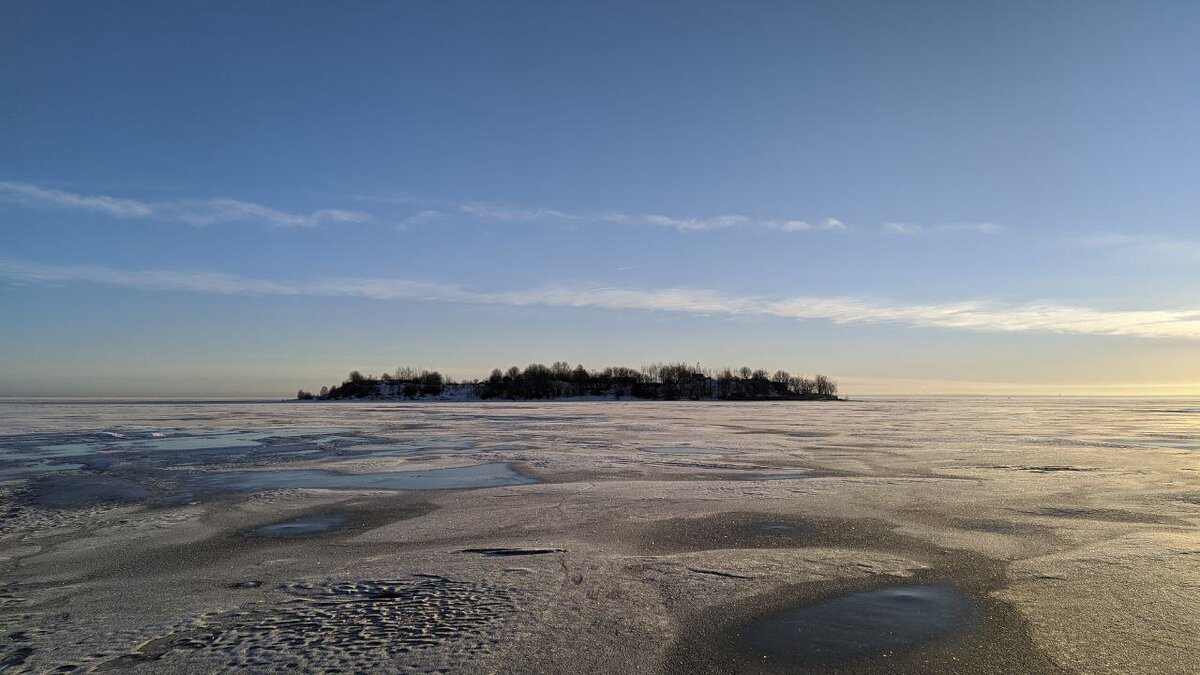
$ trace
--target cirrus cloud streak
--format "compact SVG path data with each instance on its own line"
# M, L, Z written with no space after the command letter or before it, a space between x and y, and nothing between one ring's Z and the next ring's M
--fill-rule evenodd
M605 286L551 285L528 289L480 292L455 285L401 279L327 278L312 280L272 280L220 273L171 270L126 270L102 266L56 266L0 258L0 279L12 284L39 285L89 284L144 290L254 296L338 297L456 303L652 311L723 317L766 317L827 321L836 324L893 324L920 327L1001 332L1039 332L1200 340L1200 308L1166 309L1097 309L1047 301L1013 305L984 301L937 303L897 303L876 298L837 296L798 296L779 298L729 294L705 289L683 288L640 289Z
M200 226L231 222L254 222L277 228L313 227L329 223L367 222L373 218L367 213L339 209L322 209L306 213L294 213L270 208L256 203L228 198L188 199L170 201L150 202L100 195L78 194L22 182L0 181L0 201L36 208L67 209L87 211L120 218L155 219Z

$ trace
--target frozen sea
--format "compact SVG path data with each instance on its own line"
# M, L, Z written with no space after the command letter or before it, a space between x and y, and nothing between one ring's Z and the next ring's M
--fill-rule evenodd
M455 403L0 399L0 671L248 672L288 667L389 672L1193 672L1200 654L1200 399L1016 398L881 398L836 402L467 402Z

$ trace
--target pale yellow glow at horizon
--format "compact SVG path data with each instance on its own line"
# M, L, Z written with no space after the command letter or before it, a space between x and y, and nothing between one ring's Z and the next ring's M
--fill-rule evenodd
M1151 396L1200 397L1200 382L1174 383L1121 383L1099 384L1063 383L1022 383L934 380L867 378L843 377L838 380L842 392L850 396L929 395L1052 396Z

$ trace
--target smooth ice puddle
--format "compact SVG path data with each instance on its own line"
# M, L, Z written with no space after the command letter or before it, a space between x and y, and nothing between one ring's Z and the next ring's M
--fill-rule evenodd
M131 480L107 475L77 474L75 475L49 475L33 482L31 486L34 503L47 508L76 508L88 505L101 503L130 504L145 501L154 495L154 489Z
M62 460L94 454L95 446L83 443L52 445L6 447L0 448L0 480L47 472L65 471L83 468L83 464L71 462L62 462Z
M300 427L271 429L259 431L242 431L230 432L208 431L181 432L168 436L157 435L151 438L128 443L127 446L135 449L169 451L262 447L264 441L274 439L284 440L326 436L352 430L341 427Z
M71 457L88 455L97 453L101 450L103 446L90 443L70 443L64 444L39 446L28 453L40 457Z
M84 467L84 464L72 463L52 463L36 462L30 464L0 467L0 479L6 479L47 472L66 471L76 470Z
M281 522L261 526L249 532L249 536L265 538L289 538L314 536L324 534L343 527L348 522L348 518L344 514L332 513L322 513L309 515Z
M936 585L919 586L894 586L840 596L815 602L758 620L744 627L739 633L740 647L754 660L808 667L871 656L923 644L954 632L973 620L979 611L973 601L952 588Z
M176 451L257 447L262 444L247 434L215 434L208 435L154 438L127 444L129 448L141 450Z
M187 486L196 490L210 492L248 492L300 488L325 489L376 489L399 490L450 489L482 488L514 485L533 484L535 480L517 473L507 463L487 463L477 465L432 470L346 474L323 470L287 470L227 472L198 475L190 479Z
M348 452L363 453L379 456L408 456L426 454L432 456L439 455L469 454L482 451L472 441L449 439L433 439L424 441L405 441L397 440L389 442L371 442L355 444L345 448ZM386 439L371 439L375 440L388 440Z
M207 429L127 430L123 433L104 431L29 434L0 437L0 480L42 473L79 469L86 467L103 470L134 455L158 468L166 469L200 464L247 463L264 464L287 457L316 455L335 452L329 445L331 440L342 446L366 440L357 436L329 435L352 430L345 427L324 426L320 427L293 427L247 431L213 430Z

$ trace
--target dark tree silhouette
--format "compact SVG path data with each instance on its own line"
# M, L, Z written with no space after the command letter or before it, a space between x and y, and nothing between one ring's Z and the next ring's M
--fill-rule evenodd
M794 376L782 369L769 374L767 370L745 367L715 371L684 363L657 363L637 369L621 366L611 366L591 372L582 365L572 367L564 360L549 366L539 363L531 363L523 370L514 366L505 371L494 369L486 380L453 385L451 391L484 399L528 400L585 396L605 396L665 400L830 400L836 398L837 384L824 374L812 377ZM410 397L439 397L451 387L439 371L402 367L377 378L354 371L339 385L321 388L319 399ZM315 398L310 392L300 390L296 396L300 399Z

